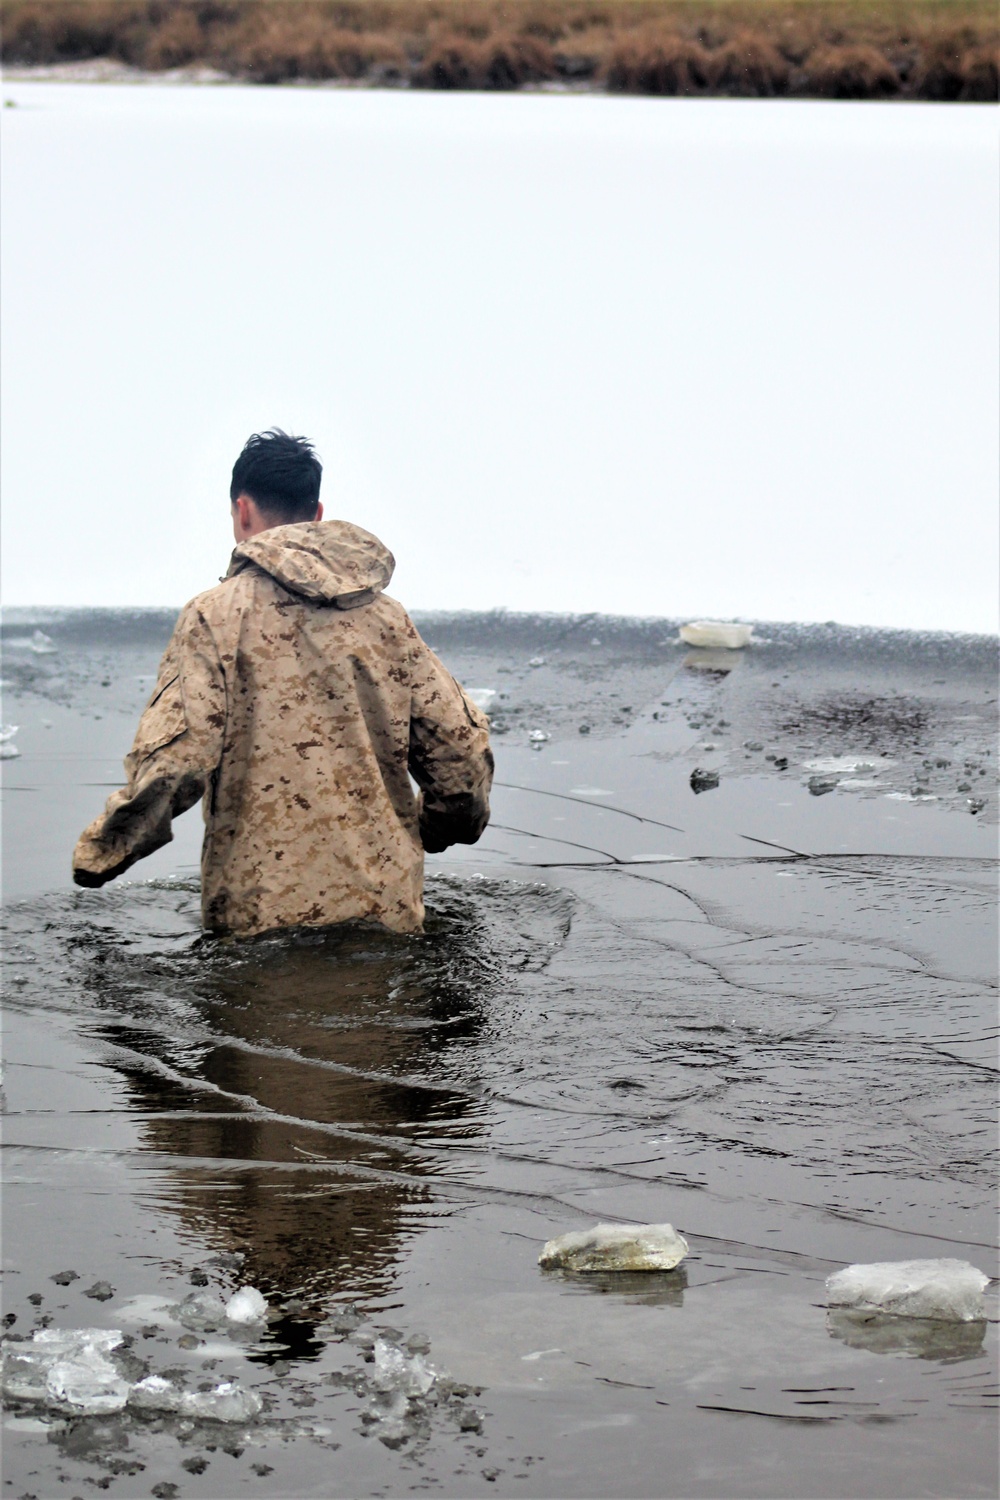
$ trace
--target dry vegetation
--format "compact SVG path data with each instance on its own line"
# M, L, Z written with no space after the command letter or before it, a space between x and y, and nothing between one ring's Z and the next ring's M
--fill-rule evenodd
M153 72L199 66L260 83L335 80L440 89L514 89L527 85L598 88L619 92L670 95L790 96L853 99L889 98L943 101L992 101L998 98L998 12L991 0L664 0L264 0L4 0L2 56L7 65L38 66L103 58Z

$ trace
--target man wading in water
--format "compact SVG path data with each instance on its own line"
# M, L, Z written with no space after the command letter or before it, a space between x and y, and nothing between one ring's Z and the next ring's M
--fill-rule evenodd
M202 858L202 908L205 927L217 933L250 934L278 928L371 919L401 933L419 930L423 920L423 854L477 841L487 824L493 763L485 719L422 640L402 607L383 593L395 567L392 555L372 534L342 521L323 521L319 495L322 467L308 441L273 430L250 438L234 466L230 493L236 548L226 577L182 610L125 765L128 782L80 837L72 860L76 884L99 887L172 839L171 820L204 798L205 835Z

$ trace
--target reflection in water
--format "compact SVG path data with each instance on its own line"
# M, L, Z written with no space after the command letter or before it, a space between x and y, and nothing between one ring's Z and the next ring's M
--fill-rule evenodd
M740 664L741 656L740 651L715 648L700 648L688 653L683 660L682 667L685 671L703 674L714 681L720 681L736 666Z
M490 1205L538 1246L556 1229L576 1227L599 1200L655 1220L685 1213L691 1190L719 1193L737 1218L748 1197L832 1203L838 1213L912 1218L933 1202L936 1229L975 1238L989 1177L979 1146L993 1114L993 1093L986 1070L952 1053L985 1033L996 998L986 984L963 975L965 933L994 899L989 872L973 862L865 859L802 861L793 899L781 896L769 860L694 862L670 872L577 871L574 896L542 886L478 879L430 881L428 931L411 939L360 927L226 944L201 938L196 890L164 882L44 898L11 910L7 951L18 1008L35 1019L57 1012L86 1049L95 1043L126 1086L118 1139L146 1148L123 1162L156 1216L165 1207L197 1254L242 1251L240 1274L280 1304L297 1297L312 1318L334 1297L395 1297L401 1252L415 1233L472 1205ZM67 1117L82 1146L91 1127L71 1110ZM925 1120L912 1101L934 1101ZM537 1275L530 1251L517 1263ZM949 1121L945 1153L938 1120Z
M544 1279L563 1282L571 1293L616 1296L629 1305L682 1307L687 1283L687 1268L681 1265L668 1272L601 1272L579 1273L558 1269L546 1270L541 1273Z
M441 879L429 888L426 933L405 937L365 925L287 933L233 944L204 939L193 926L195 893L181 886L123 888L113 893L115 927L93 922L86 900L64 914L63 947L73 958L74 993L128 1089L130 1112L140 1121L143 1144L171 1169L157 1199L213 1252L241 1252L240 1276L273 1297L303 1303L286 1339L307 1354L309 1321L333 1295L376 1296L390 1288L401 1240L432 1207L430 1178L449 1170L444 1151L479 1137L490 1101L458 1084L485 1022L484 1004L510 973L546 963L566 922L566 899L532 886L477 881L474 890Z
M974 1358L982 1353L986 1326L985 1321L955 1322L860 1312L853 1309L830 1309L827 1314L827 1326L831 1336L854 1348L863 1349L876 1354L895 1354L950 1363Z

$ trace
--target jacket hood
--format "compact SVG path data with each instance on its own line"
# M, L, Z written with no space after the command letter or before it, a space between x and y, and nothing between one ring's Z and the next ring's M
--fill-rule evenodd
M350 523L336 520L294 523L270 528L236 547L226 577L231 577L252 565L265 572L292 593L316 602L349 610L368 603L387 586L394 570L394 557L374 535Z

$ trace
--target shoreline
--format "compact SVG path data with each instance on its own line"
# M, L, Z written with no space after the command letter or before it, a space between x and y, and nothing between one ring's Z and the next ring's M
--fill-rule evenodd
M474 8L443 0L391 0L375 9L353 0L298 0L294 6L265 0L235 0L224 9L199 7L185 0L166 8L147 0L9 0L0 54L8 80L196 84L244 83L325 87L738 98L791 98L942 102L995 102L1000 96L1000 34L995 11L975 0L940 7L929 0L903 0L884 8L828 0L804 6L791 0L646 0L601 7L592 0L481 0Z
M408 81L390 82L376 75L357 78L290 78L268 86L249 78L204 67L181 68L158 71L133 68L105 58L85 62L21 67L5 65L0 72L0 85L41 83L170 88L255 87L318 91L379 91L422 94L434 91ZM690 95L664 93L657 95L639 90L613 91L596 81L552 80L524 83L508 92L529 96L561 96L616 99L657 97L702 100L740 99L744 102L831 103L831 97L814 93L754 94L735 95L730 92L705 90ZM892 95L851 96L849 102L888 105L922 104L943 102L915 95L899 93ZM966 105L994 104L1000 96L944 101ZM490 93L495 91L471 85L448 90L453 93ZM6 100L5 107L14 107L14 101Z

